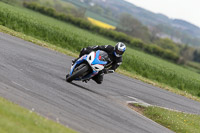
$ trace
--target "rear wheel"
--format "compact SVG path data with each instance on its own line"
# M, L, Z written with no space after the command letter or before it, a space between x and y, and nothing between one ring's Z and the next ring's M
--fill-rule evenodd
M83 75L85 75L85 74L89 69L88 65L84 64L82 64L76 68L75 67L75 71L73 72L71 76L66 76L66 81L69 82L70 82L75 79Z

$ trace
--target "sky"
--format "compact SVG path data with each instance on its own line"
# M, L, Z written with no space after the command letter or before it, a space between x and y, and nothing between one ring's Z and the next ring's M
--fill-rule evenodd
M125 0L129 2L130 2L139 7L146 9L155 13L161 13L173 19L177 18L178 19L182 19L187 21L200 27L200 0Z

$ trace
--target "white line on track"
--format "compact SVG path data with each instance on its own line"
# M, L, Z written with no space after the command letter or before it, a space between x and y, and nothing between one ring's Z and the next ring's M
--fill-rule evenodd
M28 89L24 87L18 83L17 83L13 81L12 82L12 83L24 89L29 91L31 89Z
M134 100L135 101L128 101L125 103L129 104L133 103L134 105L134 103L138 104L142 106L149 107L149 106L162 108L164 109L171 110L169 111L181 112L189 114L196 114L194 113L190 113L177 110L168 108L166 107L156 105L152 105L145 102L141 100L134 97L128 96L127 97Z

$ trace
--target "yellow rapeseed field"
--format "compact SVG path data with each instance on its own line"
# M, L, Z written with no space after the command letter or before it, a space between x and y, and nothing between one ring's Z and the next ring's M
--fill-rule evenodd
M92 18L88 17L88 20L93 24L103 28L110 29L114 29L117 28L113 26L100 21L96 20Z

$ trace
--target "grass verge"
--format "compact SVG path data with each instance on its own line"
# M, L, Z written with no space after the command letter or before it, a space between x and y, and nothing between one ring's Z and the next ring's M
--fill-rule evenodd
M46 118L42 117L37 114L33 112L23 108L6 100L5 99L0 97L0 133L76 133L76 132L60 124Z
M160 124L169 129L175 132L180 133L200 133L200 115L191 114L187 114L187 113L173 111L157 107L152 106L146 107L136 104L129 104L129 107L140 113L145 116Z
M73 52L67 49L62 48L53 44L49 43L45 41L40 40L33 37L27 35L20 32L17 32L4 26L0 25L0 32L6 33L8 34L22 39L36 44L47 48L53 50L57 51L61 53L69 55L69 56L78 57L79 52L78 54L78 52Z

